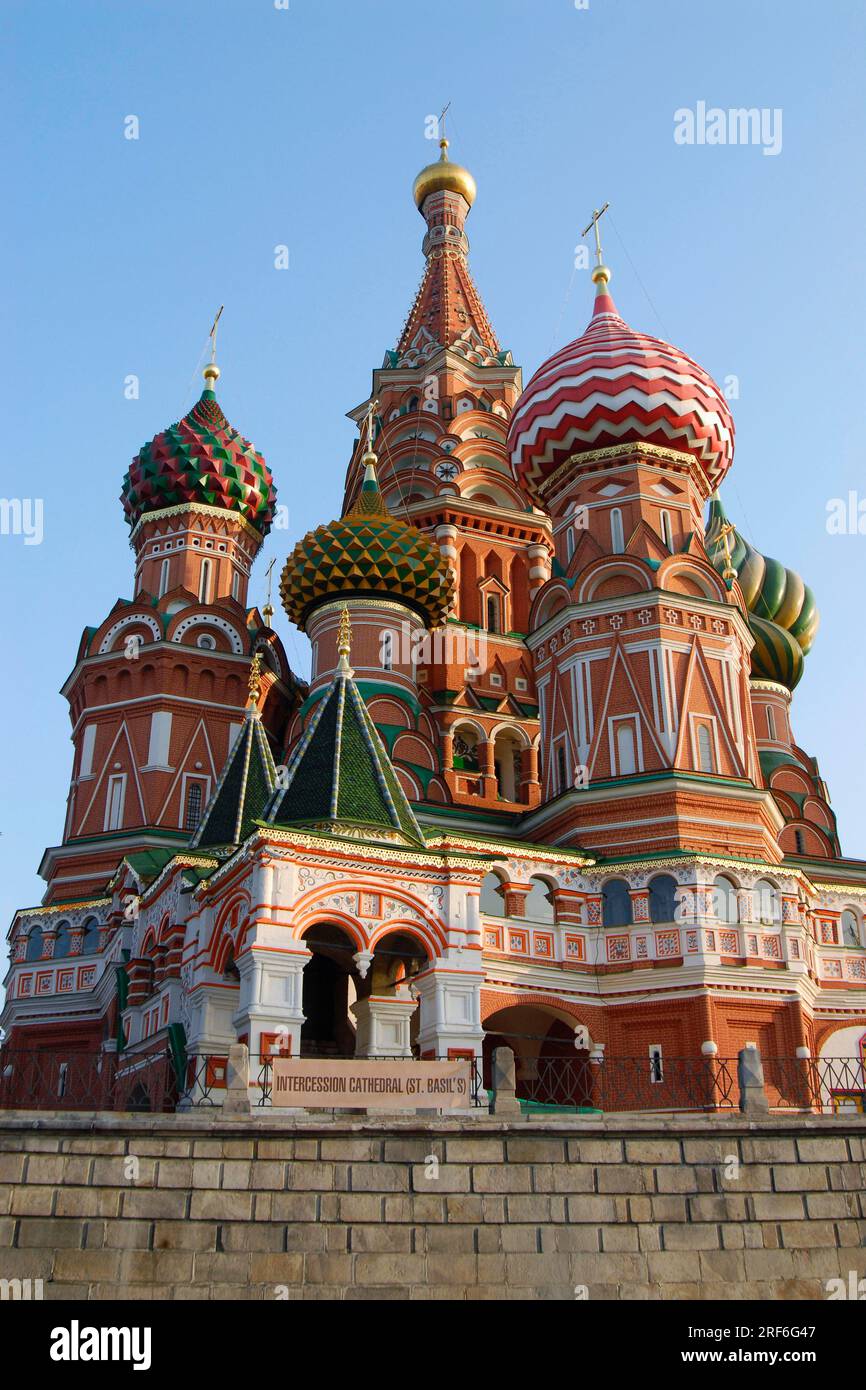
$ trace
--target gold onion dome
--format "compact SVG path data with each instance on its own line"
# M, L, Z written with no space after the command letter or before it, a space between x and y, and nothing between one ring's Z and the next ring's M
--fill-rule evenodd
M303 630L310 613L323 603L338 598L378 595L402 603L419 613L428 627L435 628L444 622L453 602L454 582L453 572L435 545L416 527L390 514L378 486L375 453L364 454L365 476L356 501L342 518L308 533L295 547L285 563L280 582L280 594L287 616Z
M473 175L465 168L447 159L448 140L443 137L440 141L441 154L439 160L424 167L415 179L413 190L414 199L419 210L428 196L439 191L449 191L461 194L470 207L475 201L477 189Z

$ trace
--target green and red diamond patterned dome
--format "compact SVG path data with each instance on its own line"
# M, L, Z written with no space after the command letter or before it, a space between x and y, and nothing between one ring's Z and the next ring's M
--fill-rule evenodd
M271 474L261 454L229 424L211 389L205 389L197 403L182 420L146 443L133 460L123 482L121 499L129 525L133 528L143 515L157 510L192 503L233 510L264 536L271 527L277 495Z

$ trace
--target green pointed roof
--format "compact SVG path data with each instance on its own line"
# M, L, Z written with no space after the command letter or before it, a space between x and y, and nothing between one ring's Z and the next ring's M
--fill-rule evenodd
M286 773L269 804L264 817L269 823L323 825L339 835L341 826L369 828L372 832L386 831L412 843L424 843L424 837L347 663L343 669L338 669L289 762Z
M255 821L261 818L276 784L276 768L257 709L248 708L244 723L234 743L191 843L192 848L241 844L253 830Z

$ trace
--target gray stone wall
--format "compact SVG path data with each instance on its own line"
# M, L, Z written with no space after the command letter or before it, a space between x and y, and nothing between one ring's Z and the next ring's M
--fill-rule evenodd
M532 1122L486 1117L477 1120L352 1117L268 1117L77 1115L0 1112L0 1279L42 1279L45 1297L64 1299L484 1298L555 1299L826 1298L826 1280L866 1275L866 1119L624 1118Z

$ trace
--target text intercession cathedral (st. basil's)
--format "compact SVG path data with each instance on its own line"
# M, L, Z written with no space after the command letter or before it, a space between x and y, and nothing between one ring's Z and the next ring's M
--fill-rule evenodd
M734 457L734 425L726 398L704 369L679 349L630 327L617 310L599 249L587 329L541 365L525 386L510 351L500 346L469 271L466 226L476 183L442 152L415 180L414 196L425 223L423 279L398 342L374 371L369 398L350 413L360 428L340 516L300 539L286 560L279 590L286 613L312 644L310 685L293 676L267 606L249 607L249 576L274 514L276 493L266 461L228 421L214 393L219 370L212 362L198 403L137 453L121 491L136 566L127 597L83 634L63 692L69 704L74 754L62 842L44 851L45 901L14 915L2 1024L10 1050L106 1053L131 1083L119 1099L142 1106L174 1104L196 1059L220 1059L240 1040L258 1055L481 1057L505 1043L516 1052L518 1088L548 1056L653 1059L731 1057L750 1040L768 1057L861 1057L866 1046L866 863L843 857L827 786L792 730L792 698L819 621L814 597L796 573L758 552L727 519L719 494ZM175 1097L148 1093L151 1055L174 1059Z

